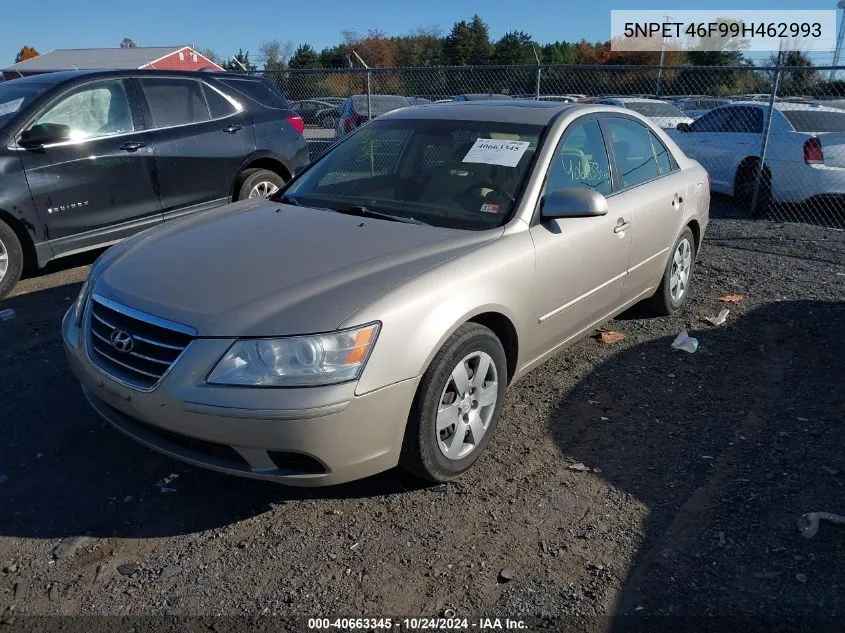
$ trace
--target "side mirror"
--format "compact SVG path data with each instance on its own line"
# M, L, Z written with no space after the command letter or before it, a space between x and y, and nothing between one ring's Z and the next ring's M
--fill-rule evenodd
M43 123L35 125L22 133L18 145L25 148L35 148L54 143L57 143L71 140L71 131L70 127L62 124Z
M550 219L572 217L585 217L602 216L608 214L608 206L606 198L600 193L589 189L571 187L553 191L546 195L542 203L541 214L543 218Z
M684 133L691 132L692 130L691 124L690 124L686 122L682 122L677 124L676 129L680 132Z

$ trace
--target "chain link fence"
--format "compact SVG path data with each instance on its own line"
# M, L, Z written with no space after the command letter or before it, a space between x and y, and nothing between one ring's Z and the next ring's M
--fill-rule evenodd
M301 70L266 73L281 89L303 118L314 158L354 128L393 109L430 102L500 98L613 104L635 110L665 129L688 155L702 163L710 174L713 192L723 194L744 214L781 221L804 222L845 230L845 81L833 80L844 67L730 66L718 67L590 66L529 66L440 67L383 69L362 68Z

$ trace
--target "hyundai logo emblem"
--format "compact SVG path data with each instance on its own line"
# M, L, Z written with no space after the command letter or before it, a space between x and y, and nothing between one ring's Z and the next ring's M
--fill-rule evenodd
M118 351L124 353L130 353L134 346L134 340L132 336L124 330L116 329L110 334L110 341L113 348Z

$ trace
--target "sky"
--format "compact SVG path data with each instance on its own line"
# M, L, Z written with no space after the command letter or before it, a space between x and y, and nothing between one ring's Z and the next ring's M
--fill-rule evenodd
M524 31L541 43L558 40L577 41L584 37L591 42L609 39L611 9L659 9L673 10L702 8L701 3L684 0L665 0L658 2L591 0L585 3L568 0L485 0L321 0L314 2L267 0L247 0L238 4L228 0L146 0L141 3L110 0L39 0L35 3L1 0L4 34L0 41L0 67L13 63L15 56L23 45L33 46L42 53L59 48L117 47L124 37L130 37L140 46L162 46L192 44L199 49L210 48L225 58L243 48L255 57L262 42L275 39L295 44L307 42L317 49L340 42L344 29L364 33L373 27L391 35L406 34L419 26L440 28L445 34L454 22L477 13L488 23L493 41L512 29ZM742 9L834 9L837 0L742 0ZM714 4L729 8L736 0ZM315 15L309 15L308 6L316 7Z

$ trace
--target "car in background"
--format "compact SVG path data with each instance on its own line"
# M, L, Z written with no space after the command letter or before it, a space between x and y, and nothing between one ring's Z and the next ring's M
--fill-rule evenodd
M389 112L414 105L412 98L398 95L368 95L364 94L349 97L340 108L337 132L337 137L343 137L361 125L369 121ZM369 112L368 103L372 106L372 113Z
M410 97L411 100L413 105L423 105L428 104L433 102L430 99L422 97Z
M305 125L322 125L324 119L325 113L329 110L336 108L337 104L315 100L302 100L298 101L291 101L291 106L302 118Z
M528 100L549 101L561 103L573 103L577 102L577 98L567 95L542 95L538 97L533 94L527 94L514 97L519 100Z
M269 200L249 200L139 236L104 253L62 320L62 347L91 407L112 426L143 445L191 464L241 476L300 486L324 486L366 477L399 465L420 478L441 483L458 477L474 466L495 434L508 386L627 308L644 301L654 314L675 314L690 297L696 256L709 220L707 174L647 118L617 108L522 101L514 107L485 102L400 108L349 134ZM507 474L508 466L489 459L483 481L494 482Z
M717 107L723 106L731 103L731 99L707 97L690 97L674 101L674 105L686 115L694 119Z
M593 103L617 106L632 110L650 119L663 129L675 129L679 123L690 123L694 120L672 104L662 100L638 97L606 97L596 99Z
M333 106L337 106L342 105L345 101L347 97L328 97L316 96L311 99L317 101L327 103Z
M472 94L462 94L453 96L451 101L472 101L495 100L506 100L513 99L513 97L509 95L492 93L474 93Z
M769 137L757 206L752 212L763 211L770 202L787 203L801 203L820 198L845 200L845 111L827 107L785 102L775 104L772 111ZM741 206L750 210L766 121L769 116L770 105L753 101L733 103L713 110L689 124L679 125L677 131L669 133L675 141L689 156L700 162L710 173L713 190L734 197Z
M106 246L156 224L244 198L270 195L308 162L308 147L302 136L303 122L272 81L233 73L121 70L55 72L7 81L0 84L0 298L9 293L26 265L35 269L65 255Z

